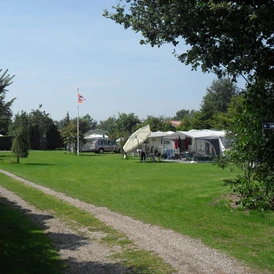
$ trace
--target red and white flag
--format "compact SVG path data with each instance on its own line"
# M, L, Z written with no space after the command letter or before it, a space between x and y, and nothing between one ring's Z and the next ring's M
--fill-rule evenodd
M79 89L77 89L78 93L78 103L82 103L85 99L86 100L80 93L79 95Z

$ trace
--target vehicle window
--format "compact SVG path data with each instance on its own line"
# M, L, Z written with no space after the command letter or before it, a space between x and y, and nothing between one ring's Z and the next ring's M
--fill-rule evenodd
M103 140L98 140L98 145L103 145Z

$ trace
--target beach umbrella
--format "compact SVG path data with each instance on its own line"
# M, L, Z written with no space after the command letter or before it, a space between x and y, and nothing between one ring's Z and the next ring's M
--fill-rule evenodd
M150 127L149 125L146 126L141 128L136 131L129 137L127 141L123 147L124 152L128 152L138 147L146 141L146 140L150 135L151 134Z

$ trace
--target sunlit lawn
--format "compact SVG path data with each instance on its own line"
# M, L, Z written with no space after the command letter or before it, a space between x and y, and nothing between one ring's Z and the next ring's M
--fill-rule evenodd
M224 185L224 180L235 178L236 172L232 173L227 170L222 170L211 164L190 164L170 162L142 163L136 158L124 160L120 154L85 154L78 156L67 154L61 152L31 151L29 158L21 160L21 165L10 164L8 157L0 156L0 168L7 170L36 183L43 185L90 203L107 207L113 210L151 224L155 224L172 229L180 233L189 235L200 239L205 243L247 262L251 266L274 270L274 217L272 212L250 212L229 207L228 203L224 198L230 191L229 187Z

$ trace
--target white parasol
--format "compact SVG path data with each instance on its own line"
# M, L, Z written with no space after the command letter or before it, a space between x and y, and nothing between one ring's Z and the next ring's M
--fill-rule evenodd
M150 127L149 125L146 126L139 129L130 136L127 141L123 147L124 152L128 152L136 148L145 142L146 140L150 135L151 134Z

